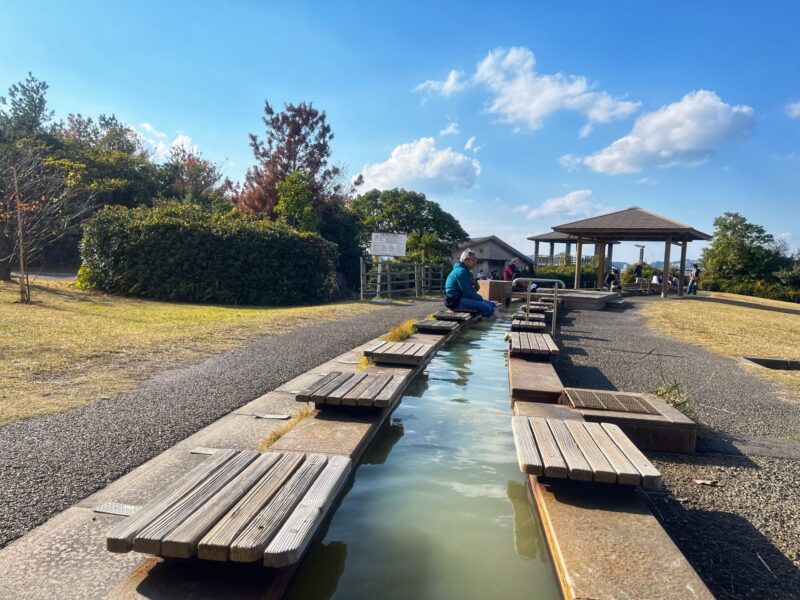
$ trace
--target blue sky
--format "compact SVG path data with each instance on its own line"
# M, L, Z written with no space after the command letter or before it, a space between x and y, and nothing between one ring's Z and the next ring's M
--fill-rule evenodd
M699 2L695 3L633 2L447 3L321 2L315 3L31 2L0 5L0 91L23 78L28 70L50 84L50 101L58 118L75 111L89 116L111 112L138 129L154 149L178 142L195 144L208 158L221 163L232 178L241 178L252 160L247 133L263 131L260 120L265 97L272 103L310 101L326 111L335 133L333 162L345 164L352 175L364 172L370 184L386 187L402 186L424 192L452 212L472 235L496 234L528 254L533 250L527 236L585 216L638 205L711 233L714 216L737 210L798 248L800 237L800 3ZM615 250L615 259L634 260L637 249L627 244ZM661 260L664 247L648 246L646 258ZM699 254L700 245L692 244L689 258Z

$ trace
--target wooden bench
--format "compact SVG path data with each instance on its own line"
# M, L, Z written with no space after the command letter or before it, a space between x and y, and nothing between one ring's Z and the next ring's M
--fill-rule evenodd
M217 450L214 454L121 522L109 530L106 537L107 550L118 553L134 551L165 557L244 562L262 561L265 566L282 567L299 561L345 484L352 468L349 457L293 452L267 452L263 454L248 450Z
M550 335L545 333L518 332L512 331L510 334L510 354L513 356L536 357L547 357L558 354L559 350L557 346Z
M314 402L317 406L330 405L377 407L382 408L390 405L398 395L409 374L401 375L378 374L339 372L321 373L319 378L305 389L297 392L295 398L298 402Z
M433 353L434 349L434 344L429 344L406 342L392 342L382 341L369 348L364 350L363 354L377 363L381 363L407 365L418 365L427 361L429 355Z
M512 427L519 465L522 472L532 475L611 484L641 486L648 489L659 489L662 484L661 474L616 425L608 423L588 423L575 420L550 419L537 417L513 416Z
M526 320L523 318L513 318L512 320L511 331L541 332L543 332L547 327L543 319L536 319Z
M639 448L649 450L682 453L693 453L696 445L696 425L691 419L663 400L651 394L572 388L566 388L558 403L575 408L588 421L613 423L619 426Z
M438 320L464 322L471 320L478 313L473 313L465 311L460 311L440 310L433 314L434 318Z
M426 319L424 319L413 323L416 330L422 333L443 334L447 334L457 329L459 325L458 321Z

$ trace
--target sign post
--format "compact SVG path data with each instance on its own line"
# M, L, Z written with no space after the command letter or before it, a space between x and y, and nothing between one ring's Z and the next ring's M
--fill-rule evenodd
M373 232L371 238L370 254L376 257L378 261L376 291L376 298L380 298L381 290L382 257L397 257L406 255L406 250L407 234L385 233L381 233Z

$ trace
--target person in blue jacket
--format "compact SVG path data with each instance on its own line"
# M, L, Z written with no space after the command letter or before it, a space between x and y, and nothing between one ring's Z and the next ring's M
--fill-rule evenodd
M459 262L454 263L453 268L446 280L445 291L445 305L452 310L464 309L471 310L479 310L481 315L486 318L497 318L498 312L495 304L485 300L475 292L469 272L474 268L477 261L476 253L469 249L462 251Z

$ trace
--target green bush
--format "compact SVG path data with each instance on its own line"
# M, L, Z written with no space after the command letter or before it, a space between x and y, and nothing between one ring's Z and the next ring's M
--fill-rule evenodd
M800 289L777 283L754 279L747 279L723 280L718 278L706 277L700 277L700 289L710 291L717 291L791 302L800 302Z
M198 206L171 202L162 202L153 207L139 207L132 209L116 206L104 208L85 224L81 248L82 265L77 279L80 287L111 293L180 301L256 305L301 304L328 299L335 281L336 246L316 234L304 233L261 220L247 219L235 214L213 214Z
M574 286L575 264L568 265L547 265L537 267L535 271L535 277L541 278L558 279L562 281L568 289ZM582 262L581 267L581 288L595 287L597 264L597 260L596 258L591 261Z

